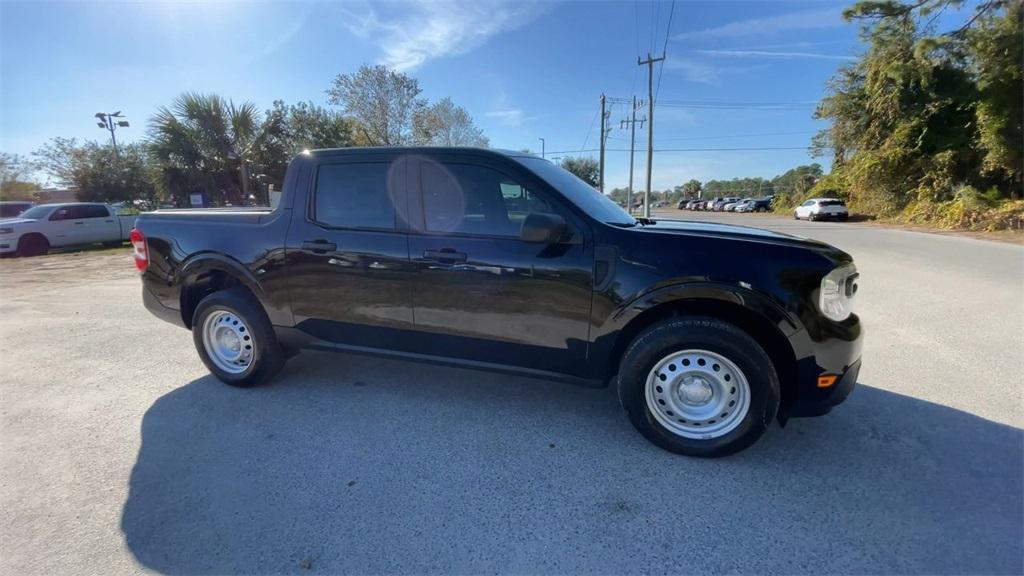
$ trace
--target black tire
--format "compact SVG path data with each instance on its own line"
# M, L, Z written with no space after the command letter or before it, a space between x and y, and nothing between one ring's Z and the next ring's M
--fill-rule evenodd
M270 321L258 300L244 287L235 287L208 295L200 301L195 310L192 321L192 329L194 344L201 359L212 374L224 383L238 387L253 387L265 383L280 371L285 361L285 354L278 342ZM248 328L254 343L253 359L247 369L238 375L221 369L210 357L203 340L204 325L208 316L219 311L227 311L237 316Z
M816 215L813 212L808 215L808 221L813 222L817 220L818 219Z
M27 257L44 255L47 254L50 246L46 237L40 234L27 234L19 238L17 252L18 256Z
M795 220L799 220L799 217L797 212L794 212L793 217Z
M780 395L780 383L771 359L751 336L733 325L708 317L690 317L665 320L646 329L635 338L623 356L619 370L618 387L620 401L626 410L633 425L645 438L662 448L680 454L699 457L718 457L732 454L750 446L761 437L777 414ZM648 406L645 395L648 375L658 362L671 353L689 349L699 349L717 353L735 364L743 373L749 383L750 401L748 411L735 428L719 437L706 439L688 438L675 433L658 422Z

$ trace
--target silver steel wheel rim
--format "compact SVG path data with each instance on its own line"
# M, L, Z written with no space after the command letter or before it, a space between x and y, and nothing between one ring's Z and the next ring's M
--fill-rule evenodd
M206 317L202 332L204 346L208 356L219 369L232 374L242 374L251 367L256 351L256 343L244 321L231 311L221 309L213 312Z
M655 364L648 376L645 387L645 396L649 411L661 425L673 434L690 439L711 439L723 436L735 429L745 419L750 407L750 389L748 381L744 374L732 361L718 353L699 349L689 349L671 353Z

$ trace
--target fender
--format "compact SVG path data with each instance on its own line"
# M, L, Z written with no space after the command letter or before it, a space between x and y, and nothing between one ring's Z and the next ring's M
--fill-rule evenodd
M696 281L676 283L643 293L617 309L610 319L610 330L615 331L620 330L641 314L650 309L669 302L691 300L716 300L741 306L766 318L776 326L782 334L788 337L802 328L799 318L787 311L768 295L739 284L732 284L721 282Z
M189 257L174 273L172 283L179 287L179 297L184 297L186 289L193 279L201 275L214 271L220 271L234 278L248 289L259 301L261 305L269 314L273 309L269 304L262 286L248 268L235 259L221 253L211 252L200 252Z
M615 309L600 326L595 326L589 353L590 369L595 374L605 373L607 361L615 362L632 337L630 324L639 317L650 310L665 304L707 301L711 300L738 306L763 318L777 329L782 339L789 340L804 328L799 320L768 295L737 284L699 280L679 282L641 293Z

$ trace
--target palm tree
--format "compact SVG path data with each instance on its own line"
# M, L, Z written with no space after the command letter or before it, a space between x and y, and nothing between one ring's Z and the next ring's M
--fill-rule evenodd
M210 197L216 192L223 201L248 201L252 183L251 165L258 167L262 160L260 151L272 147L267 144L278 137L281 130L280 121L272 116L261 122L254 104L247 102L237 105L216 94L185 93L176 98L170 107L160 107L150 123L151 151L160 166L162 184L179 198L192 191L205 191Z

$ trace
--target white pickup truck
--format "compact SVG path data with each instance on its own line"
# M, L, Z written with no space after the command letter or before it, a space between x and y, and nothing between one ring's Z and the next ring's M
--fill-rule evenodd
M118 245L127 240L137 216L119 216L116 209L106 204L96 203L58 203L34 206L16 217L0 220L0 254L16 253L21 256L32 256L44 254L51 248L101 243Z

